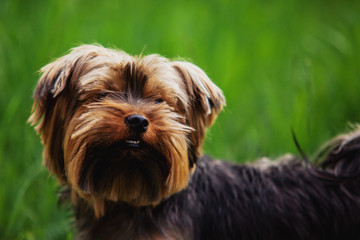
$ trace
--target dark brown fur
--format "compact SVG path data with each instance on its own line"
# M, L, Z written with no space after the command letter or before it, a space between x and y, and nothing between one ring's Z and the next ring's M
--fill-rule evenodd
M74 49L68 54L44 67L34 95L34 107L30 122L35 125L44 145L44 163L66 189L61 197L73 202L78 232L77 239L283 239L359 239L360 209L359 182L360 158L359 131L338 137L328 144L320 158L317 166L306 166L294 156L285 156L277 162L261 161L251 165L238 165L212 160L201 152L206 129L210 127L225 104L225 100L220 89L214 85L201 69L190 63L178 61L173 62L157 55L133 57L123 52L92 45L85 45Z

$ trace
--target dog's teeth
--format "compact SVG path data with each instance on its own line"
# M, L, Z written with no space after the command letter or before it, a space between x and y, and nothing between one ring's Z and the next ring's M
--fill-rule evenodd
M141 142L137 140L138 141L134 140L127 140L126 142L130 144L138 144Z

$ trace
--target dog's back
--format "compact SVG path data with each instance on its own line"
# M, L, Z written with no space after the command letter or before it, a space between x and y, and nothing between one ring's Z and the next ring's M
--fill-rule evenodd
M233 165L221 162L214 162L205 157L200 160L197 171L193 179L194 192L200 192L197 202L206 204L199 204L203 214L202 223L196 224L202 231L198 230L199 236L193 239L360 239L360 146L360 131L357 130L349 134L339 136L328 143L322 149L317 160L317 166L310 166L304 160L288 156L276 164Z

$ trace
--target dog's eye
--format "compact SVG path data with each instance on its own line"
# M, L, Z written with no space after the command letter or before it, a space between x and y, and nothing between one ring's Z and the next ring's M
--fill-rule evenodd
M98 93L95 97L95 100L101 100L108 96L110 93L111 92L104 92L106 91Z
M155 100L155 103L158 104L162 103L164 101L160 98L159 98Z
M104 98L109 94L107 93L101 93L97 95L96 94L96 99L99 100L103 99Z

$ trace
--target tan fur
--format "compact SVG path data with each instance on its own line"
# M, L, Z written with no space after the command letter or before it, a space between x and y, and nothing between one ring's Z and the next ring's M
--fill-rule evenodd
M220 89L212 83L205 73L199 67L187 62L173 62L157 55L139 56L132 57L121 51L113 50L94 45L85 45L73 49L67 54L42 68L42 74L34 94L33 112L29 120L33 124L40 135L44 146L43 156L45 165L54 173L62 184L72 186L72 201L76 204L78 197L86 199L98 218L106 213L106 201L124 202L134 206L157 205L164 199L186 187L191 173L194 169L196 160L200 156L205 134L205 129L210 126L225 104L225 100ZM140 114L149 120L149 128L140 136L134 134L125 123L125 118L134 114ZM145 147L137 152L123 148L122 143L138 137ZM140 163L142 167L133 167Z

